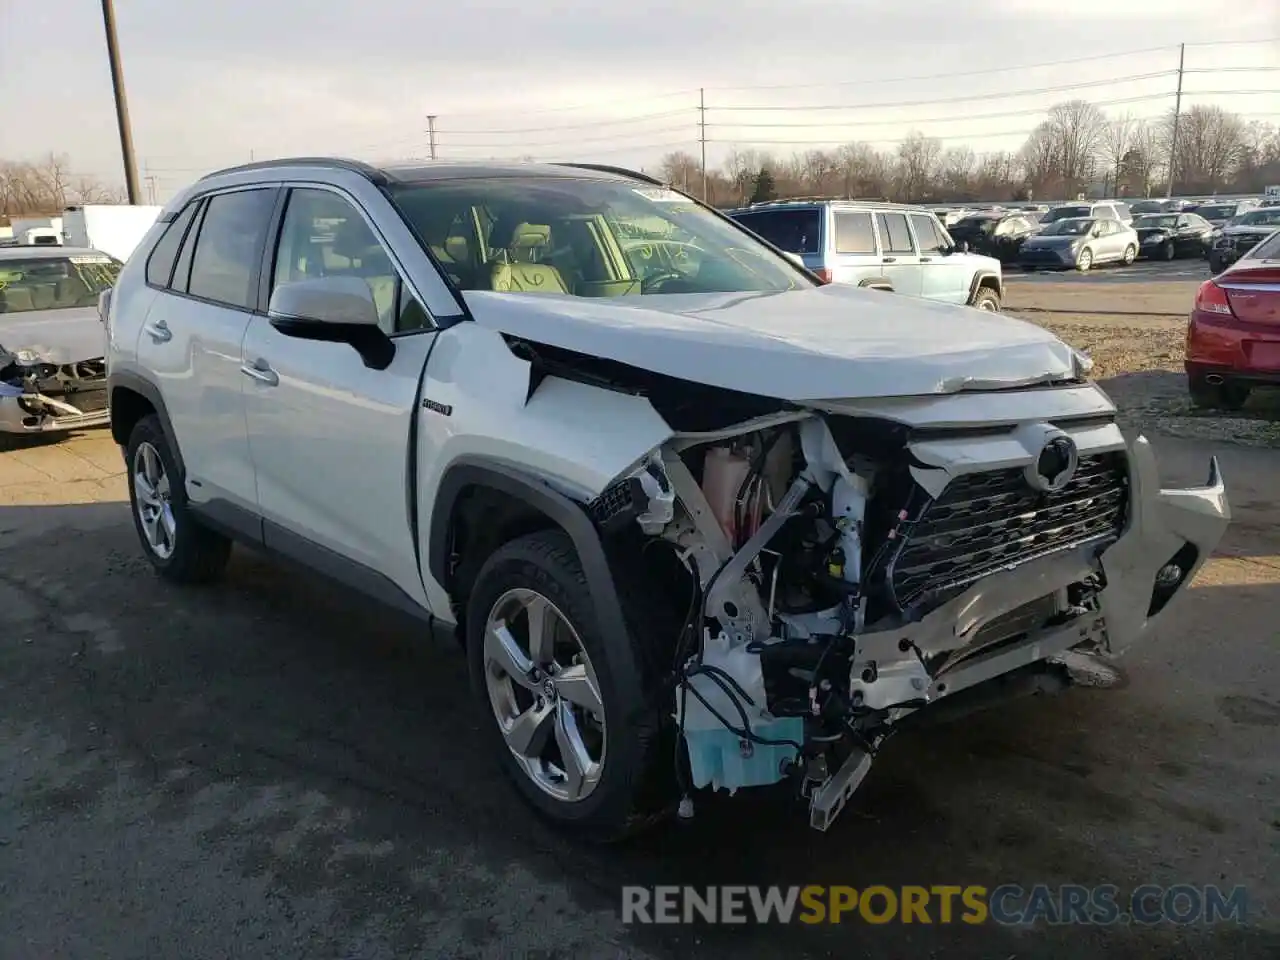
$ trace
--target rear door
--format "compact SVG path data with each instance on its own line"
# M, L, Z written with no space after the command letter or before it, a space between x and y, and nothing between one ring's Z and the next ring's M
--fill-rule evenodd
M832 261L833 281L858 285L878 281L883 281L885 277L871 213L867 211L843 210L836 208L833 213L834 231L834 253Z
M138 340L138 357L141 367L151 372L163 396L184 463L188 496L196 502L224 501L249 512L256 510L254 475L249 454L240 374L242 343L254 311L263 249L278 190L272 187L252 187L217 193L189 205L160 240L148 264L148 285L163 288L151 305ZM166 252L175 244L181 244L176 260L169 260Z
M920 255L908 226L907 214L896 211L885 211L874 214L882 255L881 259L884 276L892 283L895 292L913 296L921 296L923 282Z
M344 276L361 278L369 287L382 318L380 325L395 343L395 355L386 370L370 369L350 344L299 339L281 334L264 314L253 317L244 342L244 365L237 374L244 401L266 545L315 566L329 563L332 572L395 604L407 595L419 604L425 600L413 539L414 519L408 493L411 441L420 380L436 330L366 211L338 189L315 185L290 189L264 268L263 307L270 303L270 292L283 284L315 277Z

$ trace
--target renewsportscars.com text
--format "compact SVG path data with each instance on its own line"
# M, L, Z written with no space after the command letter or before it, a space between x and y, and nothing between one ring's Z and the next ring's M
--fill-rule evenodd
M700 887L663 886L622 888L622 922L630 924L711 923L715 924L780 923L829 924L852 922L875 924L997 924L1009 926L1050 925L1176 924L1245 923L1248 897L1244 887L1224 888L1186 884L1168 886L1142 885L1126 893L1114 885L1087 886L1038 884L1029 887L1007 884L989 888L981 885L873 886L866 887L813 885L784 887L736 886Z

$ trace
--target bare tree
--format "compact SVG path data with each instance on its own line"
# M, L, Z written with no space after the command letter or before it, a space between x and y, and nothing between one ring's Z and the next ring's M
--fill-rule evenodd
M1050 108L1047 121L1059 174L1066 194L1072 196L1085 188L1093 175L1098 154L1107 126L1106 117L1096 105L1083 100L1074 100L1057 104Z
M1043 195L1051 195L1058 192L1061 182L1061 178L1056 136L1049 121L1044 121L1035 128L1026 141L1019 154L1024 170L1025 180L1032 193Z
M1211 190L1224 183L1236 169L1246 145L1246 127L1240 117L1218 106L1196 105L1183 112L1178 120L1176 154L1172 158L1175 184L1179 189L1199 192ZM1162 124L1165 144L1172 146L1174 116L1171 112Z
M898 147L898 165L897 174L898 188L902 199L909 203L922 199L932 186L938 172L942 148L940 139L927 137L918 131L911 131Z
M950 195L949 199L965 200L973 198L973 179L976 157L973 150L966 146L948 148L942 155L940 161L940 176L942 189Z
M1121 185L1121 170L1123 162L1134 144L1134 135L1138 122L1131 113L1127 112L1108 121L1101 136L1100 151L1101 157L1108 165L1114 191L1119 194Z
M673 186L686 191L699 182L701 168L699 159L684 151L677 151L665 155L660 164L660 171L662 179Z

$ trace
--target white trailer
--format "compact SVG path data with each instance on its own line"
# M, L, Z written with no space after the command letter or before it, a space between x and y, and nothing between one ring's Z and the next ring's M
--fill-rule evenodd
M66 245L94 249L125 262L154 223L162 210L162 206L114 204L86 204L88 205L66 207L62 219L62 235Z

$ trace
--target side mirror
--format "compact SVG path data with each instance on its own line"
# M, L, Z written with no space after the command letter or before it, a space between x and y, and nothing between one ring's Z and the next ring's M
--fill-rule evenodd
M962 240L955 249L956 249L961 253L968 253L970 250L970 243L966 240Z
M379 326L379 313L369 285L359 277L336 276L303 280L280 284L272 293L268 307L268 319L272 326L284 335L306 340L345 343L357 350L366 366L377 370L385 369L394 357L395 345Z

